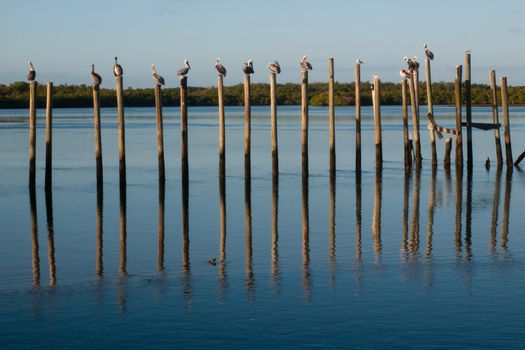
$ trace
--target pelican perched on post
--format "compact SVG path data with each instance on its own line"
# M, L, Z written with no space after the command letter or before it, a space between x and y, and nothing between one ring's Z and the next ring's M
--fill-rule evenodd
M406 56L404 56L403 59L407 64L409 71L413 71L411 70L415 69L415 65L413 61L409 58Z
M434 59L434 55L428 48L427 44L424 44L424 52L427 58L430 58L428 59L432 60Z
M153 78L155 85L164 85L165 83L165 81L163 77L158 74L154 64L151 64L151 66L153 74Z
M221 63L221 59L219 56L216 60L216 63L214 67L215 67L219 74L225 77L226 77L227 70L226 69Z
M118 63L118 59L115 55L115 63L113 67L113 72L116 77L122 76L123 74L123 70L121 65L119 64Z
M412 77L412 74L408 71L403 69L403 70L400 71L400 75L403 80L404 80L408 79Z
M313 69L312 66L307 60L308 57L305 54L300 61L300 66L304 72L305 71L311 70Z
M189 63L188 59L185 59L184 62L185 67L184 67L177 71L177 75L181 78L185 77L188 73L191 68Z
M243 64L242 69L245 74L252 74L254 73L253 64L253 59L250 58L247 62Z
M270 63L269 62L268 67L270 71L270 72L280 74L281 70L280 64L276 61L272 62L274 63Z
M417 56L414 56L413 58L414 70L418 71L419 69L419 63L417 61Z
M28 61L29 69L29 71L27 75L27 80L30 81L34 81L36 77L36 72L33 65L31 61Z
M92 64L92 69L90 77L93 82L94 86L98 86L102 83L102 79L100 75L95 72L95 66L96 65Z
M361 65L359 64L364 64L364 62L360 59L356 59L356 64Z

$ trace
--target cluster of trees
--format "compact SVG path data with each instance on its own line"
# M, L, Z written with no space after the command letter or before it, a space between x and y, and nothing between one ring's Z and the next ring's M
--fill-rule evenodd
M54 90L54 107L92 107L92 87L87 85L55 85ZM9 85L0 85L0 108L27 108L28 102L29 85L25 82L17 82ZM154 106L154 93L152 88L130 88L124 90L125 105L131 107ZM212 106L217 104L217 92L215 87L190 87L188 101L190 106ZM281 105L298 105L301 101L300 85L292 83L278 84L277 91L277 102ZM437 105L454 104L454 88L453 83L438 82L432 85L433 103ZM353 105L355 101L354 83L334 83L334 94L335 104L339 106ZM385 82L381 86L381 101L383 105L398 105L402 103L401 84ZM309 83L309 101L311 105L318 106L328 105L327 83ZM491 103L491 93L489 85L472 84L472 103L478 105L486 105ZM224 100L226 105L235 105L239 106L243 104L243 88L242 84L224 87ZM269 84L255 83L252 87L252 105L269 105ZM509 103L515 105L525 105L525 86L516 86L508 88L509 96ZM164 106L179 106L179 88L164 88L163 93ZM115 89L101 89L100 95L102 107L116 107ZM368 83L361 83L362 105L368 105L372 103L370 87ZM37 106L43 107L45 102L45 88L40 86L37 90ZM423 82L420 87L420 104L426 104L426 89Z

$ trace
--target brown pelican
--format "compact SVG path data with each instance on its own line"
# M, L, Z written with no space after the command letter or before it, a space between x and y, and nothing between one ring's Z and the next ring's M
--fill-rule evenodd
M165 81L163 77L158 74L154 64L151 64L151 66L153 73L153 78L155 85L164 85L165 83Z
M312 66L307 60L308 57L305 54L300 61L300 66L304 72L305 71L312 70Z
M428 49L427 44L424 44L424 50L426 57L430 59L431 60L435 59L434 58L434 54Z
M414 56L413 58L414 70L419 70L419 63L417 61L417 56Z
M405 80L412 77L412 74L406 70L404 70L404 69L400 71L400 75L403 80Z
M253 59L249 59L246 63L243 64L242 69L245 74L252 74L254 73L253 64Z
M409 58L406 55L405 57L404 55L403 60L407 63L409 71L413 71L411 70L415 69L415 65L413 61Z
M102 79L100 75L95 72L95 66L96 65L92 64L91 79L93 82L94 86L98 86L102 83Z
M491 169L490 168L490 164L491 166L490 161L491 160L487 157L485 164L486 171L487 170Z
M270 72L280 74L281 70L281 68L278 62L276 61L272 62L274 63L270 63L269 62L268 67L270 71Z
M358 59L356 60L356 64L361 65L359 64L364 64L364 62L362 60Z
M118 59L115 55L115 63L113 67L113 72L116 77L124 75L123 74L123 70L121 65L119 64L118 63Z
M181 78L185 77L188 73L191 68L189 63L188 59L185 59L184 62L185 67L177 71L177 75Z
M34 81L36 77L36 72L33 65L31 61L28 61L29 69L29 71L27 75L27 80L30 81Z
M215 67L219 74L225 77L227 72L226 68L221 64L221 59L219 56L216 60L216 63L214 67Z

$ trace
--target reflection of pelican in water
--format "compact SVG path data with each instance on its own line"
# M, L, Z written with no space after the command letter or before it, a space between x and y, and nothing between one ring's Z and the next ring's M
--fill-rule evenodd
M303 290L307 301L310 301L311 285L310 273L309 236L309 199L308 195L309 189L309 181L308 176L302 176L302 244L303 266Z

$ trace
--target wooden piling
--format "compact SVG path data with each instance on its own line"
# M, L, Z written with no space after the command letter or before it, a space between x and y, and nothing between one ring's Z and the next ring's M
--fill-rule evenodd
M498 167L502 166L503 162L502 150L501 146L500 135L499 123L498 106L497 94L496 75L495 70L490 70L489 75L490 84L492 96L492 102L493 122L495 126L494 131L495 142Z
M513 163L512 151L511 144L510 125L509 114L508 100L507 85L507 77L501 77L500 80L501 89L502 105L503 116L504 138L506 154L506 162L508 167L512 167Z
M453 138L448 137L447 139L446 137L445 148L444 167L446 168L450 168L451 160L452 139Z
M37 82L32 80L29 84L30 89L29 92L29 141L29 186L34 188L36 179L36 114L36 104Z
M457 131L456 140L456 164L463 166L463 158L462 135L462 129L461 100L462 88L461 90L462 80L462 66L457 64L456 68L455 89L455 97L456 119L456 133Z
M245 117L244 140L244 146L245 168L245 174L248 170L248 168L251 168L251 96L250 75L245 73L244 78L244 107Z
M335 138L335 116L334 93L334 61L333 57L328 59L329 73L328 95L329 113L329 147L330 171L335 171L336 167L336 161Z
M431 82L431 72L430 59L426 57L425 61L426 75L426 81L427 103L428 109L427 114L433 115L432 91ZM432 166L434 167L438 165L437 154L435 136L435 130L429 130L429 134L431 143L432 161Z
M417 103L416 98L414 76L408 79L412 113L412 119L414 136L415 150L415 156L416 166L420 167L421 163L421 148L419 130L419 115L417 109Z
M308 71L301 71L301 101L302 109L301 107L302 121L302 137L301 141L302 145L302 172L303 176L308 176L308 117L309 119L308 111L309 113L308 104Z
M218 96L219 121L219 175L224 177L225 173L225 163L226 159L225 146L225 120L224 109L223 86L223 75L219 74L217 78Z
M404 162L405 168L411 167L411 157L409 145L409 141L408 118L407 95L407 83L406 79L401 79L402 97L402 118L403 124L404 146Z
M120 186L126 186L126 169L125 146L125 126L124 113L123 90L123 76L117 76L116 79L117 108L118 128L118 135L119 157L119 172Z
M471 83L471 55L468 50L465 54L465 65L466 69L465 74L465 99L466 111L467 133L467 167L471 168L473 161L472 136L472 106Z
M163 130L163 120L162 107L163 101L162 88L160 85L156 84L154 88L155 97L156 115L156 121L157 141L158 161L159 181L165 181L165 170L164 153Z
M355 167L356 171L361 171L361 108L360 79L360 63L356 63L355 68L355 122L356 142Z
M180 78L180 102L181 124L180 123L181 131L181 166L183 179L188 177L188 126L187 103L187 76Z
M382 151L382 144L381 121L380 93L380 78L375 77L373 81L373 90L372 94L373 96L373 109L374 119L375 137L376 167L381 167L383 162Z
M48 81L46 91L46 157L45 180L45 185L46 189L50 189L52 186L52 117L53 87L53 83Z
M102 152L101 129L101 124L100 101L100 86L97 84L93 84L93 100L94 122L94 141L96 164L96 168L97 186L101 186L103 183L103 167Z
M276 78L276 73L270 72L270 95L271 129L271 136L272 158L272 175L274 176L278 175L279 171L278 166L278 144L277 121L277 101Z

